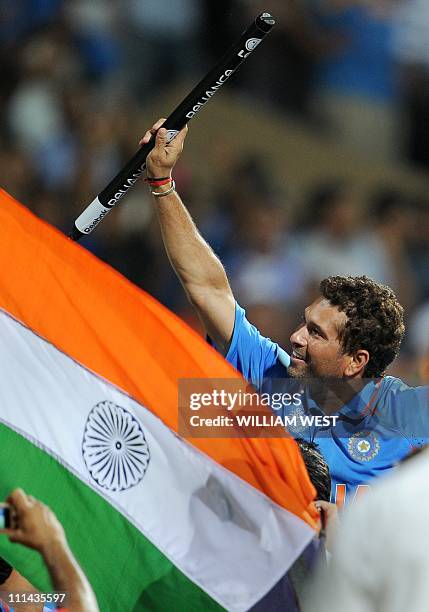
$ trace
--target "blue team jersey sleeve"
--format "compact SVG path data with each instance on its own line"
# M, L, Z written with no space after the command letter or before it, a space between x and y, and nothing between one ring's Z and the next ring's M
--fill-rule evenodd
M265 378L283 378L287 376L287 368L290 362L290 357L278 344L263 336L246 318L245 310L236 303L234 331L226 358L244 377L247 381L252 383L258 390Z

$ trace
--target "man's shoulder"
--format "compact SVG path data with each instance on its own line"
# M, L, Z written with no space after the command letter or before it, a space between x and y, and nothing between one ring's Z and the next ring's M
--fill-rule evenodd
M420 395L429 389L429 387L417 386L411 386L401 379L393 376L384 376L380 382L380 397L386 399L397 399L403 400L407 397L415 397Z
M381 380L381 389L385 391L396 392L411 388L403 380L397 377L392 376L388 375L389 376L384 376Z
M429 443L429 387L418 387L410 386L400 379L393 377L384 377L378 400L375 407L374 417L383 425L407 438L414 446L418 446Z
M388 396L397 396L406 395L413 396L427 393L429 390L429 386L413 386L408 384L401 379L396 377L390 376L384 376L381 380L380 394Z
M236 308L234 329L230 344L228 353L226 357L228 359L235 351L239 350L243 353L252 353L258 356L265 356L269 353L277 361L286 368L289 366L290 358L287 352L279 346L277 342L268 337L263 335L246 317L246 311L236 302Z

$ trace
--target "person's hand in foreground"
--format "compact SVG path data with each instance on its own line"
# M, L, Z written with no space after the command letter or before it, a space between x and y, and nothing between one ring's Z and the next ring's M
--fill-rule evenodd
M63 527L51 509L41 502L28 495L21 489L16 489L9 495L7 502L12 506L13 528L0 530L6 534L11 542L18 543L38 551L42 556L49 572L54 590L68 595L66 607L75 612L98 612L98 607L95 596L87 579L73 555L68 545Z

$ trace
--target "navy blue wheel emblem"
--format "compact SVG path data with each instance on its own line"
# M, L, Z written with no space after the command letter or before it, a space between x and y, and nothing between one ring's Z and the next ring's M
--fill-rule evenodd
M132 414L123 408L109 401L104 401L97 404L90 412L86 424L83 438L82 449L83 457L87 468L94 481L100 486L111 491L122 491L135 486L142 480L149 464L150 456L149 448L140 424Z

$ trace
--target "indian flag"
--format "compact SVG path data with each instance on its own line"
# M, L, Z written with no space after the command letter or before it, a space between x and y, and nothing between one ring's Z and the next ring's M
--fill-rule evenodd
M182 378L238 378L238 374L195 333L170 312L95 257L34 216L5 193L0 193L0 255L3 268L0 277L0 500L18 485L53 508L64 526L70 545L93 587L102 612L153 610L248 610L271 590L314 536L315 514L311 506L314 492L295 442L287 439L182 439L178 434L178 380ZM39 554L0 538L0 553L43 592L52 589Z

